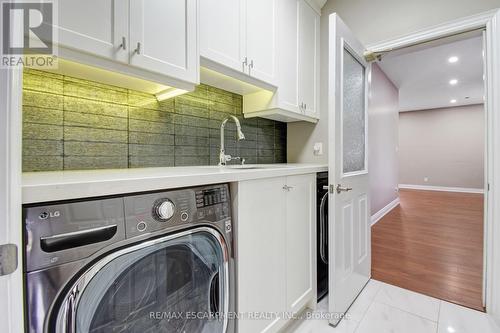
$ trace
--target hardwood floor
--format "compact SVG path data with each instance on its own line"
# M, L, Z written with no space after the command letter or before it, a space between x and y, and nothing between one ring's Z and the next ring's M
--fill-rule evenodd
M400 190L401 204L379 221L372 229L372 277L384 282L478 310L484 311L481 300L482 290L483 258L483 194L474 194L430 191Z

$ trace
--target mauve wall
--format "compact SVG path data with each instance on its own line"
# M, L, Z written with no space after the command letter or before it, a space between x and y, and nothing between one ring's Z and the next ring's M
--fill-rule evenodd
M230 122L226 128L226 153L244 157L248 163L286 163L286 124L261 118L244 119L242 113L242 96L205 85L198 86L194 92L160 102L152 95L140 92L71 77L28 69L24 73L23 100L23 171L42 171L88 169L210 165L217 165L220 142L219 127L222 119L228 115L235 115L240 119L246 140L236 141L234 124Z
M483 104L457 107L419 111L403 112L399 114L399 138L400 184L439 186L446 187L459 187L479 189L484 188L484 143L485 129Z
M372 67L371 88L369 98L368 118L369 122L369 159L371 215L373 215L398 197L397 186L398 188L398 173L399 165L397 149L398 141L398 91L376 63Z

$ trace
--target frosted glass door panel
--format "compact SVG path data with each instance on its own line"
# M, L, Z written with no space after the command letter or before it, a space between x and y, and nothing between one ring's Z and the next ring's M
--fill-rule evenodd
M346 49L343 50L343 93L342 120L343 174L348 173L357 172L365 170L366 141L366 136L365 131L366 127L365 110L365 67Z

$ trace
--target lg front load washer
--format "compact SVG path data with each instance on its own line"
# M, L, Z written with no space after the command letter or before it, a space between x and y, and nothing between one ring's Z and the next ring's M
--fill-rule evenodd
M229 315L234 311L234 290L231 209L228 184L223 184L167 191L56 203L24 207L26 265L25 269L27 324L28 332L83 333L125 332L136 333L162 332L175 333L234 333L234 324Z

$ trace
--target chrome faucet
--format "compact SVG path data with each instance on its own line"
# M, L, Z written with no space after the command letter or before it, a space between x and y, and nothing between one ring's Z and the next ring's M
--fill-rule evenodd
M245 159L240 157L234 157L225 154L224 133L225 126L228 120L232 119L235 122L237 130L237 137L238 141L246 139L241 129L240 121L235 116L229 115L222 122L220 128L220 149L219 162L219 166L224 166L230 161L236 159L241 161L241 164L244 164Z

